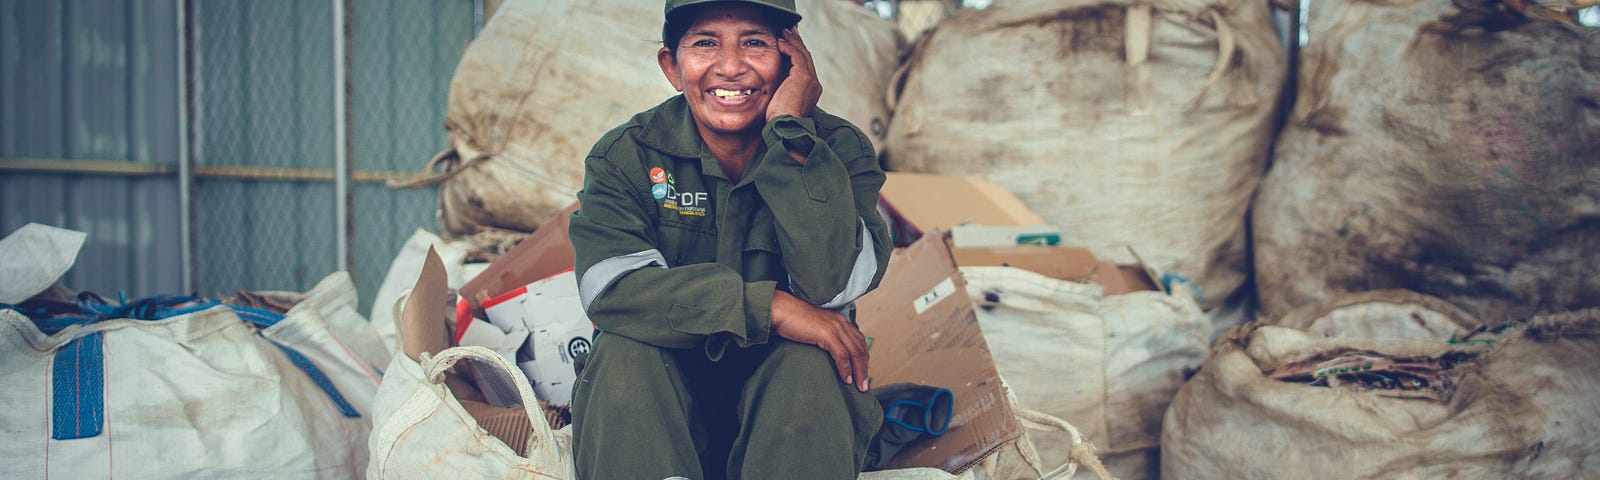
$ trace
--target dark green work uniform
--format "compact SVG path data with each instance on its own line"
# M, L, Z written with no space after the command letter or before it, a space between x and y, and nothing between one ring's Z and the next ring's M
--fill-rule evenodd
M884 177L869 139L846 121L818 110L811 118L777 117L762 130L764 145L739 179L730 182L697 133L687 101L681 95L639 115L601 138L585 160L586 177L570 227L582 302L600 333L581 369L573 396L575 460L582 479L736 478L852 479L862 464L868 442L883 418L874 398L842 382L828 353L815 346L788 341L770 330L771 302L776 288L823 308L845 312L881 279L891 248L886 228L875 208ZM807 155L803 165L789 156L790 148Z

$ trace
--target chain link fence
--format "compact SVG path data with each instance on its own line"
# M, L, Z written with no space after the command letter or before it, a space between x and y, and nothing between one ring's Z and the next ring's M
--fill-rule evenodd
M473 31L474 3L470 0L345 0L344 52L335 51L334 4L328 0L257 1L251 0L192 0L193 153L196 170L194 203L195 288L202 294L227 293L240 289L305 291L326 275L344 268L338 257L337 195L334 179L336 149L347 149L352 179L349 208L351 273L361 294L361 310L365 312L394 254L416 228L434 229L435 190L390 190L382 182L414 171L447 142L442 126L450 76ZM345 98L338 95L334 69L338 61L346 62ZM336 119L335 101L348 104L347 119ZM335 133L343 120L348 144L339 146Z

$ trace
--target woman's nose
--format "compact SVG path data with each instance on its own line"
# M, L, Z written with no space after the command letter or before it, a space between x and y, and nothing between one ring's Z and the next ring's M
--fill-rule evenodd
M712 67L715 74L725 77L735 77L743 73L748 67L743 56L743 52L736 46L729 45L718 49L718 54Z

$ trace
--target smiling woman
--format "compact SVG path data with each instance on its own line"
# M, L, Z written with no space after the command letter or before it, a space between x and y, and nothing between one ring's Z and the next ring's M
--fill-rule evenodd
M676 90L685 94L698 131L731 178L737 178L760 140L759 129L769 117L767 109L779 84L784 80L783 63L784 54L779 51L780 33L788 33L790 25L780 25L783 19L767 13L767 9L753 5L713 5L710 10L704 5L689 7L690 12L675 15L681 23L685 17L698 19L675 39L669 38L657 57L663 72Z
M589 355L581 361L572 403L575 465L583 478L855 478L884 414L867 392L869 359L864 337L854 324L853 302L880 281L890 250L885 224L875 209L884 178L870 140L859 128L816 107L822 93L813 58L796 26L800 19L792 0L668 0L658 63L666 80L680 93L601 137L585 161L584 185L570 225L581 299L599 331Z

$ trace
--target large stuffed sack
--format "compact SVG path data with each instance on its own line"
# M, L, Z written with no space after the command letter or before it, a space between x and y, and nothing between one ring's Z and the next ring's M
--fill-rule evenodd
M1181 291L1175 295L1152 291L1105 296L1097 285L1067 282L1012 267L962 267L984 336L999 370L1022 404L1075 424L1094 445L1109 472L1122 479L1158 479L1160 427L1169 403L1189 374L1198 369L1207 352L1210 329L1197 303ZM1055 465L1066 461L1074 440L1063 436L1034 434L1030 437L1044 465Z
M1332 325L1317 326L1322 335L1258 322L1241 327L1220 342L1200 372L1184 385L1168 411L1162 430L1162 477L1258 479L1293 477L1311 479L1383 478L1595 478L1600 472L1595 452L1600 439L1600 351L1600 313L1599 309L1537 318L1498 333L1457 331L1451 336L1440 336L1449 330L1394 328L1382 339L1329 336ZM1370 323L1418 324L1416 319L1395 304L1387 309L1398 316L1370 316ZM1429 321L1435 328L1450 323Z
M425 177L404 185L412 187L439 185L440 232L446 239L492 228L528 232L572 202L581 187L585 154L604 133L675 94L656 62L663 20L662 3L633 0L515 0L505 2L464 54L452 79L445 125L451 145L427 164ZM880 19L863 7L839 0L801 0L796 4L803 17L799 30L816 61L817 75L825 90L819 107L852 122L878 141L886 130L890 112L882 96L897 62L901 40L893 24Z
M183 297L150 297L110 308L118 312L57 330L9 308L0 309L0 427L8 439L0 443L0 478L198 478L361 478L367 464L366 440L371 426L372 403L389 354L356 311L356 291L348 275L342 272L328 276L283 315ZM155 319L115 318L136 311L172 311Z
M1255 264L1262 314L1274 315L1357 291L1405 288L1444 298L1494 326L1540 313L1600 306L1600 223L1600 88L1600 30L1575 25L1552 8L1533 3L1492 0L1422 1L1324 0L1309 4L1310 43L1305 47L1298 100L1276 150L1275 163L1261 187L1253 212Z
M1181 274L1197 282L1205 294L1201 304L1209 310L1230 298L1250 276L1245 222L1248 203L1264 170L1285 70L1285 57L1266 0L1071 0L999 2L982 11L965 11L924 35L910 56L889 131L887 161L892 170L975 176L1006 187L1052 224L1062 227L1065 243L1098 247L1131 245L1156 268ZM1120 263L1135 263L1133 258L1110 257Z

